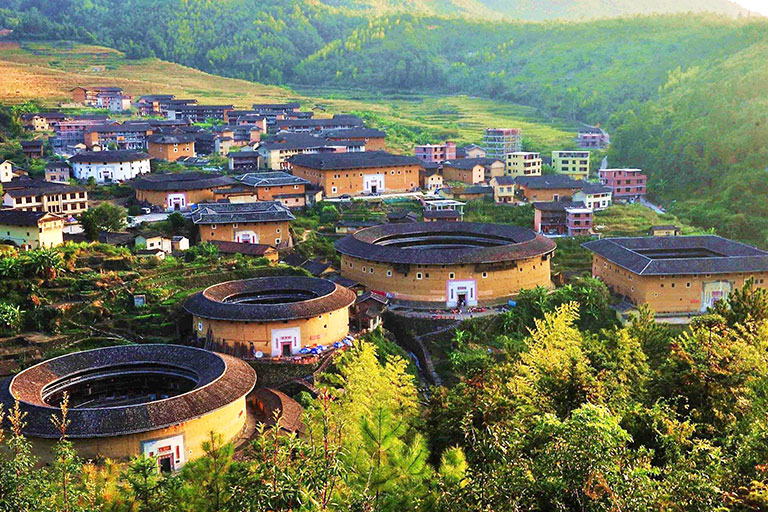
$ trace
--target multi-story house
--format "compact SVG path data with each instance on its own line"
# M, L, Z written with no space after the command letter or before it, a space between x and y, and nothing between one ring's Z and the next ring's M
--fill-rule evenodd
M148 138L148 154L153 158L172 162L184 157L196 157L195 142L196 138L194 134L181 134L159 134L153 135Z
M610 135L604 130L597 126L585 126L579 130L576 141L581 149L604 149L610 145Z
M84 132L84 140L86 147L90 150L95 148L106 149L129 150L147 150L147 138L153 134L153 129L148 123L140 122L125 122L123 123L113 123L101 124L87 127Z
M321 136L331 142L344 142L349 141L359 143L364 146L366 151L381 151L386 149L386 132L378 129L363 127L357 128L349 128L329 130L321 132Z
M523 176L515 178L516 192L519 198L529 202L540 202L559 201L565 198L571 198L578 191L582 189L583 185L579 181L573 180L567 176L555 174L556 175L532 176Z
M505 160L505 171L507 175L515 177L522 176L541 176L542 172L542 160L539 153L533 152L513 152L507 154Z
M534 202L534 231L547 235L587 236L592 234L593 218L593 211L582 203L566 200L562 201L542 202Z
M585 179L589 176L590 158L590 151L552 151L552 165L556 173L567 175L574 179L579 180Z
M494 194L494 202L497 204L512 204L516 203L515 192L515 178L511 176L497 176L491 179L490 184L493 188Z
M54 161L46 164L45 173L45 181L63 183L67 183L71 176L71 170L68 164L62 161Z
M359 128L364 126L362 119L353 115L341 114L337 114L329 119L292 119L276 120L275 125L276 131L284 131L296 133L310 133L331 130Z
M308 180L280 171L270 171L268 172L253 172L240 175L235 178L239 183L233 186L222 188L214 191L214 200L227 200L232 203L241 202L272 201L276 200L288 208L300 208L306 206L306 188L311 185Z
M260 157L260 166L267 169L276 170L290 169L290 158L297 155L324 153L349 153L366 151L365 143L361 141L338 140L333 141L306 133L281 133L260 144L257 150Z
M107 115L82 115L78 116L72 116L59 121L54 127L54 137L52 142L54 150L59 153L73 153L72 147L85 143L84 133L90 128L99 125L105 124L108 119Z
M585 206L595 211L603 210L611 205L612 199L612 192L610 188L596 183L592 183L581 180L577 180L584 184L582 188L574 193L573 197L574 201L583 202Z
M416 145L414 149L414 156L426 162L434 162L439 163L448 160L452 160L456 159L456 153L457 147L455 143L447 141L443 144L436 144Z
M49 248L63 244L63 228L64 222L61 216L40 211L0 210L0 242L9 242L24 249Z
M277 248L285 248L293 246L290 231L290 222L296 219L288 208L277 201L261 201L250 203L206 203L198 204L196 209L192 213L192 220L199 230L201 241L206 242L220 241L270 245Z
M613 200L633 201L645 195L646 193L647 176L639 169L599 169L599 179L601 184L611 189Z
M62 113L27 113L21 115L22 124L25 129L31 131L53 131L54 125L68 116Z
M107 108L111 100L123 96L123 92L122 88L116 87L106 87L98 86L96 87L77 87L72 90L73 101L84 105L99 108Z
M498 128L487 128L484 133L482 145L485 152L485 157L498 159L505 161L507 154L522 151L522 132L520 129Z
M111 182L120 182L130 180L142 174L150 173L150 156L144 152L126 151L98 151L96 152L83 152L75 155L68 160L72 164L74 177L79 180L86 181L92 178L98 183Z
M19 178L3 185L3 207L16 210L46 212L67 216L74 216L88 210L88 194L86 189L82 187L40 180Z
M167 118L173 120L186 119L195 122L203 122L209 119L224 121L228 111L234 110L233 105L203 105L191 104L179 105L169 101L167 113Z

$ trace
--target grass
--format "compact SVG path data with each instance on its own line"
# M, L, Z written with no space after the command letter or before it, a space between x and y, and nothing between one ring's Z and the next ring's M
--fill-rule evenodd
M673 224L682 229L682 233L686 235L706 233L703 230L684 224L676 217L670 214L659 214L639 204L628 204L624 205L615 205L610 208L596 213L594 223L597 231L604 236L620 236L624 237L641 236L648 236L651 226Z
M271 86L213 75L191 68L156 59L127 60L121 52L108 48L59 41L14 43L0 41L0 102L13 104L35 99L48 107L71 101L71 89L80 85L118 85L131 95L172 93L180 97L196 97L203 103L224 103L243 108L257 102L301 101L303 108L332 113L356 111L372 119L371 123L392 131L388 143L391 150L410 153L415 140L436 142L447 139L462 143L480 142L484 127L506 126L523 128L526 146L542 152L573 147L575 135L572 124L555 120L542 120L534 108L463 96L435 96L398 93L394 94L318 89L295 91L286 87Z

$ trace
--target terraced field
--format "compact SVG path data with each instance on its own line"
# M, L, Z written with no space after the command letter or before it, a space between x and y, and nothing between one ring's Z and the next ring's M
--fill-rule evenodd
M295 90L213 75L191 68L156 59L128 60L121 52L103 47L60 42L0 42L0 103L15 103L36 100L50 107L69 100L71 89L79 85L117 85L135 97L151 93L173 93L180 97L195 97L204 103L230 103L242 108L256 102L299 100L304 108L328 113L355 111L366 117L370 123L388 129L391 135L389 143L391 149L404 152L409 151L415 142L436 142L447 138L460 143L479 142L483 128L490 126L521 127L523 131L527 148L544 152L573 147L573 125L561 122L540 120L534 108L463 96L444 97L397 93L333 90L318 88Z

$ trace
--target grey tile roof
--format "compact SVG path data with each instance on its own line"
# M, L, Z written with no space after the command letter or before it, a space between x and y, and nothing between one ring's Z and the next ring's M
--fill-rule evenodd
M298 177L288 173L279 171L269 172L247 173L235 177L235 179L243 183L252 187L267 187L274 186L297 185L307 185L311 182L303 178Z
M69 159L70 162L81 163L89 163L106 162L110 163L129 162L143 160L149 160L150 156L146 153L126 150L118 151L106 151L84 152L76 154Z
M256 222L279 222L296 220L288 208L284 206L278 201L261 201L252 203L204 203L198 204L196 209L192 213L192 219L195 224L219 224Z
M191 142L195 142L196 136L193 134L157 134L149 137L148 140L150 143L161 144L182 144Z
M443 167L449 167L457 169L468 170L473 169L475 166L480 165L485 167L497 162L504 163L500 160L491 158L479 157L481 158L467 158L451 160L443 162Z
M30 179L16 179L3 184L4 192L13 197L26 197L34 195L55 194L69 193L85 191L86 189L80 186L73 186L63 183L50 182L42 180Z
M339 129L335 129L323 131L322 135L329 138L344 138L348 139L353 138L382 138L386 136L386 132L382 130L364 127L355 127L357 128Z
M600 184L591 182L582 181L583 184L581 189L583 193L592 195L593 194L605 194L613 192L610 188Z
M256 373L247 363L233 357L187 346L146 344L110 347L68 354L43 362L18 374L12 379L6 379L0 386L0 401L9 409L17 399L26 417L26 425L23 431L26 436L57 439L61 435L49 419L60 410L43 401L43 388L64 379L72 379L82 372L95 371L109 371L110 367L117 367L116 372L124 365L156 363L158 369L167 368L192 373L198 381L192 390L169 398L122 406L102 407L74 407L69 410L70 423L66 436L76 439L119 436L156 430L180 424L209 413L245 396L255 387Z
M545 189L565 189L569 188L575 190L580 189L584 186L578 181L573 179L566 175L553 174L555 175L531 176L520 176L515 179L516 184L526 188L542 190Z
M414 157L393 154L382 151L376 151L372 152L332 153L301 155L296 155L290 159L291 163L305 167L321 170L338 170L351 169L384 167L407 166L414 165L421 166L422 161Z
M549 202L534 202L533 205L535 209L543 211L563 211L568 208L584 208L585 206L583 202L564 201L551 201Z
M174 173L152 174L146 175L131 182L132 188L141 190L163 191L212 189L230 185L234 185L238 182L230 177L217 173L191 172L184 172L182 173Z
M701 236L649 237L627 238L610 238L583 243L584 247L623 268L640 275L684 275L763 272L768 271L768 253L754 247L713 235Z
M49 213L46 212L25 211L17 210L0 210L0 225L31 226L37 226L40 219Z

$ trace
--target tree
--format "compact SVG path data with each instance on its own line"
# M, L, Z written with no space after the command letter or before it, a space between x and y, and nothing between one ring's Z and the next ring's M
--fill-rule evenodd
M106 202L105 202L80 214L78 219L84 230L86 237L90 240L97 240L99 231L119 231L125 227L125 220L127 213L123 207Z
M55 279L64 267L64 262L61 254L56 248L45 248L31 251L25 254L25 265L27 269L31 274L42 278L46 280L51 280Z

